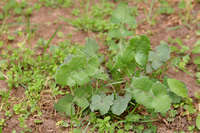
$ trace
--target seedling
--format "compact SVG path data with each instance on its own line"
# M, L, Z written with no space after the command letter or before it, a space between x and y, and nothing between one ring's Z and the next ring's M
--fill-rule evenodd
M161 0L160 3L161 5L159 11L161 14L168 14L166 15L171 14L174 12L174 9L170 6L168 2L164 0Z
M182 0L178 3L180 4L178 5L181 10L182 8L182 12L179 13L180 18L184 21L183 22L187 24L188 23L192 20L192 14L191 16L192 12L191 14L193 7L192 0ZM181 14L183 13L187 14L185 16Z
M144 9L144 11L146 15L146 19L149 24L154 25L156 24L155 19L155 17L158 15L155 13L153 14L155 3L158 1L156 0L152 0L150 5L150 9L148 10Z

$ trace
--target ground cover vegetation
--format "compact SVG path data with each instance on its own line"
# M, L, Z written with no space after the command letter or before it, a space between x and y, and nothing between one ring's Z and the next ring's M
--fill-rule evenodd
M0 133L25 133L34 132L48 133L52 132L91 133L95 132L104 133L127 133L131 132L142 133L196 133L200 132L200 107L199 103L200 97L200 37L200 1L196 0L2 0L0 3Z

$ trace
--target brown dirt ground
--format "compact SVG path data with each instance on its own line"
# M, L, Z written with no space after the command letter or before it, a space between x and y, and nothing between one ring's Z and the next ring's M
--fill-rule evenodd
M37 29L33 38L28 43L29 46L33 46L37 41L41 37L48 40L55 31L58 26L63 25L61 30L66 36L65 38L60 38L56 36L51 43L55 44L60 41L68 39L72 40L72 42L80 44L85 44L85 38L91 36L91 35L95 37L95 33L89 33L77 30L77 29L63 21L58 17L62 16L68 18L74 18L71 14L71 9L65 9L61 8L55 9L43 7L38 11L34 11L33 15L30 18L31 26L36 25ZM159 44L161 40L167 41L169 36L170 37L174 38L178 37L182 39L184 43L191 48L193 47L198 38L195 33L197 27L192 25L192 27L188 29L185 25L184 27L176 30L169 30L169 28L175 26L182 25L179 17L177 13L170 15L162 15L156 18L157 23L153 26L146 23L139 24L136 30L136 34L150 34L147 32L151 31L150 37L153 48L154 47ZM41 101L39 103L43 114L41 119L43 120L43 124L34 124L34 120L38 118L35 116L30 117L27 121L28 126L32 129L34 133L67 133L70 131L67 129L62 129L56 126L56 122L65 118L57 114L53 108L53 105L55 101L50 95L46 89L42 94ZM158 133L173 133L174 130L187 130L187 125L194 124L194 120L189 124L186 117L177 117L173 123L165 123L165 121L160 121L155 124L158 125ZM185 82L189 89L190 94L193 95L194 92L199 91L199 85L196 84L195 78L185 73L180 71L176 72L172 69L167 70L167 75ZM14 116L6 122L7 126L3 129L3 133L10 133L14 128L17 132L22 130L19 126L18 116ZM142 20L145 16L143 10L145 8L150 7L142 2L139 6L139 14L140 14L137 18L138 21ZM23 96L20 94L25 94L23 88L17 88L12 94L13 96L22 98ZM18 29L25 29L25 25L17 25L9 29L10 32L13 32ZM198 17L198 12L200 8L200 4L195 4L193 13L195 17ZM7 84L3 81L0 80L0 89L8 89ZM9 42L10 45L15 45L25 38L21 37L12 42ZM188 66L193 74L195 72L195 66ZM177 6L177 0L175 1L171 0L175 7ZM7 42L7 38L1 35L1 39ZM16 18L9 20L12 24ZM130 2L129 5L133 6L135 2ZM4 113L1 112L0 111L0 119ZM187 36L190 36L188 40ZM68 36L70 33L70 37ZM74 6L77 7L77 5ZM101 40L98 41L101 42Z

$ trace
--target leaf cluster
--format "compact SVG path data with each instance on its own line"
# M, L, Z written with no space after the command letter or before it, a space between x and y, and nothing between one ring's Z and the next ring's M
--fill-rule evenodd
M86 84L92 80L95 79L106 79L107 75L103 73L105 72L104 71L100 65L101 63L100 59L97 54L96 52L98 51L98 45L94 40L88 39L84 48L82 49L77 49L76 53L72 55L70 54L67 56L64 62L57 70L55 78L57 83L64 86L68 85L69 86L82 85Z
M91 111L100 111L100 115L104 115L110 111L116 115L120 115L127 109L129 102L133 99L139 104L144 105L147 109L152 109L156 112L166 113L169 110L173 101L179 97L184 98L188 98L186 86L181 82L177 80L168 78L166 85L162 83L158 80L154 80L147 76L140 76L134 75L139 68L141 72L146 73L146 69L148 65L152 70L151 72L161 67L170 57L170 51L168 46L164 41L152 51L150 45L150 41L147 36L143 35L139 36L136 36L131 39L123 45L121 44L119 52L111 57L106 65L108 70L110 71L110 78L108 78L109 73L106 73L105 67L102 67L102 58L100 58L104 56L99 56L98 51L98 45L95 40L91 39L87 39L86 43L84 47L76 49L75 52L68 55L63 64L58 67L55 77L57 83L64 86L69 86L73 94L67 95L55 104L56 109L61 112L65 112L67 115L74 114L74 104L78 105L80 108L85 109L90 107ZM109 94L100 91L96 92L92 91L88 91L89 96L85 97L77 97L78 91L73 92L73 88L76 90L77 87L86 86L84 87L92 86L92 83L100 83L100 88L95 88L98 89L105 87L100 81L105 81L113 83L111 81L118 83L117 81L126 77L127 76L132 79L131 84L127 83L124 95L120 96L118 92L113 92ZM80 91L84 95L84 91ZM121 84L119 81L119 85ZM67 111L71 110L71 112Z

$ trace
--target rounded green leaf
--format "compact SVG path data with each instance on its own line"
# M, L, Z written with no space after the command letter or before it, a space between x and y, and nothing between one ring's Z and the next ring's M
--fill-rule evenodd
M69 86L79 85L83 85L89 82L91 78L97 79L101 79L103 78L102 75L104 73L103 69L100 69L100 63L98 57L92 56L94 57L89 57L85 55L75 55L73 56L65 62L57 69L55 77L56 83L57 83L64 86L68 85Z
M90 107L91 111L99 110L101 114L102 115L106 114L109 110L111 105L113 104L114 96L113 94L111 95L106 96L105 94L103 95L93 95L92 98L92 104L91 102Z
M150 90L153 84L153 82L147 77L143 76L138 78L133 78L132 83L133 84L131 84L133 88L142 89L140 90L149 91Z
M163 94L161 94L155 97L154 98L152 102L152 106L155 110L155 112L159 112L164 113L170 109L171 103L171 98L166 94L161 95Z
M54 107L56 110L57 111L63 113L64 113L68 116L75 114L75 109L73 103L73 96L69 94L60 99L59 100L54 106Z
M129 48L133 50L134 52L135 50L135 59L138 64L142 66L145 66L147 64L149 51L150 51L150 41L148 37L144 35L140 36L136 36L134 37L130 40L130 44Z
M126 109L130 100L131 100L131 95L129 94L124 95L126 96L118 96L117 99L115 99L111 108L112 112L113 113L117 115L121 115Z
M92 38L87 38L86 41L85 47L85 51L88 55L92 56L96 54L99 49L99 45L97 44L96 40L90 39Z
M175 94L184 98L188 98L188 90L183 82L180 81L175 79L169 79L167 80L170 90L175 93Z
M124 3L120 3L120 5L119 3L117 7L113 12L111 18L111 22L113 23L122 24L120 23L124 24L127 24L135 26L136 24L136 20L131 14L130 9L128 5L129 4Z
M66 86L64 85L74 86L76 84L81 84L85 83L88 79L88 76L84 75L84 67L86 64L86 58L83 56L74 56L71 58L65 63L60 66L56 72L55 78L57 83L61 85L62 85Z
M155 96L162 95L162 94L166 94L167 92L166 86L164 85L160 82L157 82L153 84L151 88L153 93L154 93Z
M166 86L159 82L158 81L156 82L151 81L148 77L141 77L137 78L134 78L132 81L132 88L126 90L132 94L132 95L136 101L136 102L145 106L146 108L153 109L157 112L165 113L166 112L170 109L171 103L172 102L170 97L167 92Z
M148 61L150 61L151 65L154 70L156 70L162 66L164 62L166 62L170 57L170 49L167 43L163 41L161 41L160 45L156 47L155 51L151 51L149 52Z
M135 58L136 62L140 65L142 66L146 65L147 61L147 57L145 53L142 51L136 51Z
M89 103L87 99L83 97L79 98L81 97L74 97L74 100L73 100L77 105L83 109L86 109L89 105Z
M144 105L146 108L152 108L152 105L153 97L152 93L147 91L147 92L140 89L133 89L132 92L132 94L137 103L140 104Z

